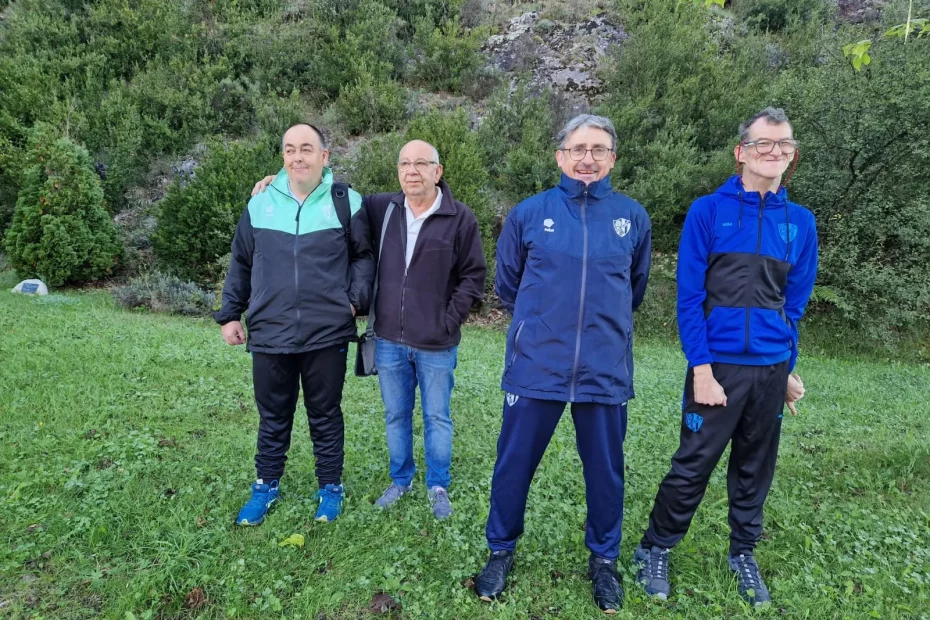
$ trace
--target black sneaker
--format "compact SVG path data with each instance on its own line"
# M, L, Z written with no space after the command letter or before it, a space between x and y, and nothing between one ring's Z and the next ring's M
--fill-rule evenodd
M640 544L634 552L634 563L637 569L637 581L643 585L647 594L659 600L667 601L670 594L670 585L668 576L669 564L669 550L658 547L645 548Z
M615 560L606 559L592 554L589 559L589 577L592 582L594 600L600 610L608 614L614 614L622 608L624 597L624 592L620 582L620 578L617 573Z
M758 566L752 554L741 554L737 556L729 556L728 562L731 570L736 573L738 580L738 591L741 597L751 605L755 607L759 607L771 602L771 598L768 590L761 577Z
M491 553L485 566L476 577L474 590L481 600L490 602L497 598L505 589L507 577L513 565L514 555L512 551L496 551Z

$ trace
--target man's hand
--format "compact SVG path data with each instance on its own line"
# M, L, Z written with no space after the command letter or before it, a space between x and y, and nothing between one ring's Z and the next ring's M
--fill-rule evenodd
M222 335L227 344L234 346L244 344L246 341L244 330L240 321L232 321L222 325L221 329Z
M726 406L727 402L727 398L723 388L713 377L712 369L710 364L705 364L693 368L693 385L694 399L696 403L709 406Z
M272 175L265 177L260 181L255 184L251 193L253 197L260 193L265 191L266 187L276 178Z
M785 401L791 413L795 416L797 415L796 402L805 396L805 390L800 376L795 373L789 375L786 392Z

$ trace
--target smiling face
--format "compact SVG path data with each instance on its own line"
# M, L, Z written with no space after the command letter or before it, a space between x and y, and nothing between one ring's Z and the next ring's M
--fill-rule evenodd
M307 186L319 184L323 169L328 163L329 151L323 148L318 134L309 125L296 125L286 132L282 141L284 165L290 181L301 186Z
M435 195L435 188L442 176L443 168L437 161L436 150L428 143L421 140L414 140L405 145L401 150L398 159L398 178L404 194L409 198L430 197Z
M581 181L587 185L605 178L614 166L616 158L613 141L609 133L601 129L583 125L566 137L563 148L556 151L556 160L561 170L570 178ZM595 160L592 152L588 150L580 160L573 159L571 152L572 148L584 149L608 149L609 152L604 160L600 161Z
M738 162L743 164L741 176L744 180L744 184L756 181L772 182L780 181L791 162L795 152L783 153L778 142L793 139L792 129L789 123L771 123L765 118L759 118L748 129L749 138L745 141L750 143L765 140L775 142L772 151L768 153L759 153L754 146L744 144L736 148L734 152Z

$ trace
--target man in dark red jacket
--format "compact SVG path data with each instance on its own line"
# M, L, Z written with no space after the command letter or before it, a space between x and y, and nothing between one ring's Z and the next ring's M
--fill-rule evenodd
M442 178L443 169L435 147L417 139L404 146L398 158L398 174L402 192L364 197L376 249L380 252L374 328L377 339L375 359L386 415L387 440L392 482L375 504L386 509L411 489L414 472L412 417L418 383L423 413L427 491L434 516L441 520L452 514L448 493L453 435L450 402L462 326L472 306L483 297L486 269L477 219L467 206L455 200L447 183Z

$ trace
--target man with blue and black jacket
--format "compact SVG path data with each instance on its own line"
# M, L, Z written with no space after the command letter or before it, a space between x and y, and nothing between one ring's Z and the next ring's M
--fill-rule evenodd
M627 402L633 398L632 314L644 298L650 265L651 231L649 216L640 204L612 189L608 176L616 160L617 134L610 119L583 114L571 120L562 131L555 159L563 172L559 186L522 201L510 213L498 242L496 288L501 301L513 317L507 340L502 387L506 394L493 478L486 534L491 555L474 583L477 595L487 602L502 594L514 560L514 548L524 529L524 516L530 483L566 405L570 403L586 488L587 513L585 542L590 551L589 570L596 605L610 613L622 607L623 593L615 565L621 538L624 489L624 442L627 424Z
M671 469L660 486L647 530L634 556L639 579L649 595L664 600L670 595L668 551L684 537L714 469L727 445L731 444L727 479L730 529L729 567L737 576L739 594L753 606L771 601L752 552L762 533L763 505L774 477L784 404L794 412L794 402L804 395L800 379L792 374L798 355L798 327L816 280L818 242L814 216L805 208L789 201L781 178L797 158L798 146L783 110L768 107L741 125L734 153L740 170L713 194L696 199L687 215L680 243L677 270L679 332L688 367L685 384L679 448L672 459Z
M368 311L374 272L369 226L360 195L342 184L334 183L323 134L313 125L299 124L288 129L282 140L284 170L271 182L270 190L253 197L239 220L232 244L231 261L223 292L221 310L214 315L228 344L239 345L247 342L240 318L247 311L248 349L252 355L254 392L260 416L255 464L257 473L251 497L236 517L238 525L259 525L278 498L279 479L283 476L300 386L303 392L314 453L319 503L314 519L321 522L333 521L341 513L343 497L344 425L341 403L349 343L356 335L355 314Z

